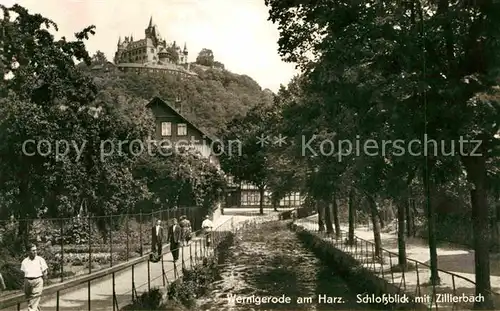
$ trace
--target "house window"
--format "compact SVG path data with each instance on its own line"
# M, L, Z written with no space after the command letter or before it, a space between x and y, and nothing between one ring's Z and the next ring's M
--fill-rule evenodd
M187 134L187 125L185 124L178 124L177 127L177 135L180 136L186 136Z
M171 122L162 122L161 125L161 135L164 136L170 136L172 135L171 130Z

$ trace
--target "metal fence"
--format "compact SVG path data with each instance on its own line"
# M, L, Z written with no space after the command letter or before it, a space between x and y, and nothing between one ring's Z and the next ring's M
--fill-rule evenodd
M30 220L29 234L31 239L39 245L39 254L46 260L49 267L48 285L64 282L73 278L92 273L138 258L151 251L151 230L156 220L160 220L166 225L170 223L173 218L179 219L184 214L191 222L193 231L200 230L205 211L200 207L187 207L183 208L159 210L151 213L128 214L99 217L82 217L51 219L42 219ZM3 228L3 238L8 239L10 234L16 234L19 230L19 223L29 223L26 221L0 221L0 228ZM3 241L3 252L7 251L10 241ZM5 294L8 296L17 293L12 291ZM20 266L20 261L15 263Z
M107 309L119 310L136 299L140 292L150 291L152 287L162 287L166 286L179 277L183 268L191 267L200 263L203 259L212 254L217 246L225 237L228 232L235 232L249 226L253 226L261 222L279 219L279 215L275 213L268 213L263 216L257 211L246 211L244 216L261 216L235 224L234 218L230 218L215 229L211 234L213 243L208 247L201 230L197 230L192 234L195 236L187 246L179 248L179 264L164 257L170 257L171 251L167 244L164 248L164 255L158 263L152 263L149 259L149 255L147 251L145 238L142 243L144 254L120 263L116 262L111 266L98 271L91 270L86 274L72 280L67 280L62 283L50 285L44 289L43 305L59 310L74 309L82 310ZM15 293L1 299L0 304L0 310L20 310L26 304L24 295L20 293ZM148 232L144 231L143 237L150 237L151 226L147 226ZM157 217L148 215L150 220ZM176 217L185 211L179 211ZM202 226L200 221L198 227ZM140 233L137 239L141 238ZM171 213L170 217L174 217Z
M363 267L382 279L395 286L400 294L406 293L416 298L414 302L426 305L429 309L464 310L473 308L474 301L469 301L472 297L476 297L475 290L475 282L463 276L444 270L438 269L440 280L440 284L431 284L430 279L431 274L430 265L410 258L406 257L407 269L402 269L398 265L398 254L382 248L379 255L376 256L375 243L355 236L353 243L349 243L348 232L341 230L339 235L317 232L323 239L339 250L350 255ZM297 219L296 224L309 231L318 231L318 223L310 218ZM497 305L500 301L500 294L491 292ZM455 297L468 297L458 299Z

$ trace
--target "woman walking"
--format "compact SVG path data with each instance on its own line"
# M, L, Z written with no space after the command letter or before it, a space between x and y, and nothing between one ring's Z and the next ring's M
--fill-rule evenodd
M190 221L189 221L185 215L182 215L180 219L180 225L182 229L182 241L183 245L187 245L189 242L191 238L191 236L192 230Z

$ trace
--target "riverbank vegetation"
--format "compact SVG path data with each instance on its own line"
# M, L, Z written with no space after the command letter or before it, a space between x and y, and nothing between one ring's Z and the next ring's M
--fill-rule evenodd
M221 240L216 241L215 253L211 256L204 258L202 263L189 268L182 269L182 276L168 285L166 289L154 288L149 291L142 294L135 303L124 308L126 310L197 310L197 300L209 293L215 281L220 280L220 265L225 262L228 250L234 244L234 233L226 232L220 236Z

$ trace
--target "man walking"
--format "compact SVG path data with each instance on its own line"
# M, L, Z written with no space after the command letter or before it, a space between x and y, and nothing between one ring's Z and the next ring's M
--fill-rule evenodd
M152 241L152 253L157 253L158 257L161 257L162 251L163 242L163 238L164 234L163 233L163 229L161 225L161 221L162 220L158 219L156 225L152 227L152 233L151 231Z
M180 227L177 222L178 221L175 217L172 221L172 225L169 229L168 235L169 237L170 248L172 255L174 263L178 260L179 256L179 251L182 232Z
M209 218L208 214L207 216L206 214L205 219L202 223L202 228L205 234L206 242L206 246L210 246L211 242L211 233L213 225L213 224Z
M24 280L24 288L25 296L28 301L28 311L39 311L39 305L43 289L44 279L47 275L48 267L45 260L41 257L37 255L37 249L35 245L31 245L30 250L29 256L22 261L21 266L21 271L23 271L25 279Z

